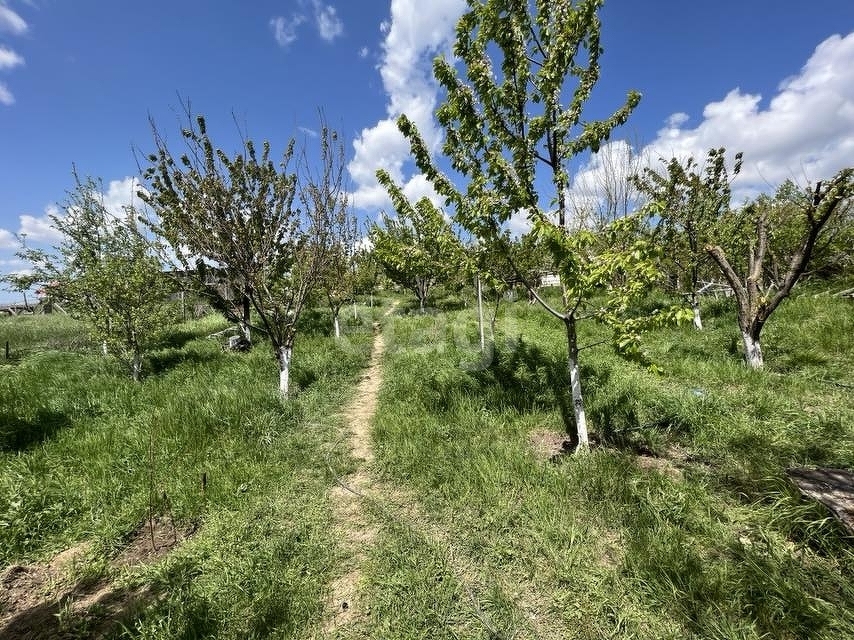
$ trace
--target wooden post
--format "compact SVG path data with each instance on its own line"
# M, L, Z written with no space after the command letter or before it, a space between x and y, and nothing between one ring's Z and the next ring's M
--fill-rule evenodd
M10 359L10 345L8 339L5 343L5 359L8 360Z

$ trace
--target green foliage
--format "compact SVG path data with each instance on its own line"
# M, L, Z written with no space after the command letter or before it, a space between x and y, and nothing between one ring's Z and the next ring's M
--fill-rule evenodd
M802 295L781 310L776 338L768 347L776 356L768 371L752 375L721 352L734 313L709 314L706 331L657 329L646 336L647 347L665 372L653 376L605 350L591 350L585 365L589 408L600 444L589 456L566 456L559 446L568 391L553 381L562 379L563 332L525 304L507 305L499 321L496 357L485 370L463 371L455 342L433 333L427 341L422 318L397 319L375 429L377 465L384 480L418 505L397 518L394 506L375 513L381 536L366 577L367 597L378 603L371 625L396 630L401 619L429 637L488 635L484 619L507 637L678 638L846 637L854 633L854 593L847 578L854 567L849 538L822 509L800 499L784 477L786 467L804 465L849 466L854 458L850 391L829 382L853 383L850 300ZM413 602L435 602L437 616L402 614L390 604L397 593ZM580 342L591 343L608 336L591 322L582 328ZM534 453L544 439L552 447L545 460Z
M85 559L87 566L105 566L103 579L143 591L142 607L124 622L123 638L187 638L308 637L324 615L324 601L337 553L327 495L332 480L325 467L346 468L348 461L339 443L337 410L347 400L371 350L370 330L349 334L346 345L322 336L302 336L300 358L294 365L294 379L303 391L286 405L264 382L269 355L263 350L238 355L224 352L207 335L225 326L217 316L184 323L167 334L166 346L152 353L151 360L158 373L132 385L111 362L99 357L96 346L73 343L83 326L62 315L0 318L0 332L25 352L13 365L0 365L0 567L51 559L56 553L84 540L93 543ZM161 561L115 570L108 562L147 517L151 477L158 495L165 493L177 527L197 526L197 533ZM72 345L78 353L63 353Z
M134 380L140 377L142 353L153 345L170 316L166 302L173 288L163 271L157 245L143 235L137 227L136 211L131 205L125 208L125 217L117 218L107 210L98 183L91 179L83 181L78 178L76 188L69 195L64 216L51 215L52 225L64 238L52 252L24 248L19 255L33 264L35 277L47 298L65 305L75 315L86 321L96 340L102 343L108 351L127 364Z
M377 176L389 193L397 214L396 219L384 214L382 225L372 225L370 236L373 246L373 254L392 281L413 292L423 310L431 289L438 283L450 283L453 276L463 265L464 255L462 245L442 213L428 198L424 197L413 205L385 171L379 170Z
M260 154L251 140L243 141L243 149L232 157L212 144L204 117L199 116L181 131L188 150L176 158L155 130L156 152L148 157L150 164L143 174L150 188L139 195L154 209L157 219L150 224L164 237L189 274L189 262L201 257L225 276L225 280L243 294L232 297L235 306L248 299L269 339L280 367L280 390L287 395L289 365L299 318L328 263L336 219L346 225L346 194L343 181L343 152L336 133L324 125L320 134L321 166L315 171L305 167L301 177L288 169L294 151L292 139L278 164L272 160L270 142L264 142ZM248 325L247 313L235 313L243 317ZM293 206L297 197L302 207Z
M764 360L760 345L760 335L767 321L805 273L816 250L823 238L828 224L848 214L854 194L854 167L841 170L829 180L820 182L794 197L791 183L784 186L776 199L761 196L738 211L731 212L725 217L728 228L736 231L716 240L736 238L740 241L726 245L722 243L706 244L706 250L717 265L733 292L737 302L737 322L745 344L745 359L752 368L762 368ZM771 244L772 221L778 222L794 215L788 206L783 218L777 216L781 199L795 210L798 239L786 263L786 269L767 285L763 277L767 269L768 257L774 254Z
M715 237L719 243L724 235L720 220L729 209L731 192L730 182L741 170L742 154L737 152L731 172L727 171L724 148L709 150L702 170L692 157L682 162L673 157L666 165L666 171L661 173L651 168L644 169L643 175L633 177L640 191L661 204L659 219L652 234L653 238L665 251L662 256L672 283L682 285L677 289L696 304L701 279L709 276L709 261L705 246ZM729 234L734 240L736 235Z

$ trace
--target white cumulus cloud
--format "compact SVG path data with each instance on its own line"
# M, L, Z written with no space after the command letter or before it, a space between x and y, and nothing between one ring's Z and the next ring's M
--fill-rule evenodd
M5 229L0 228L0 250L5 249L15 249L19 246L17 240L12 233Z
M8 106L12 105L15 101L13 95L6 85L0 82L0 104Z
M51 216L60 216L60 209L55 205L49 205L42 216L36 216L24 214L19 217L20 225L18 233L22 236L26 236L26 242L47 243L56 243L62 239L62 235L52 226L53 222Z
M675 157L683 161L692 156L701 166L710 148L726 147L730 163L737 152L744 152L742 171L733 183L733 205L759 193L772 191L788 178L802 184L830 177L840 169L854 163L854 32L846 36L834 35L819 44L799 72L781 82L775 95L764 105L760 95L734 88L721 99L707 104L696 126L685 126L694 119L679 111L669 116L653 141L637 152L638 145L630 145L624 141L613 141L603 146L599 153L592 156L573 174L569 196L570 203L585 206L594 210L602 204L603 188L614 177L623 178L630 157L634 158L638 171L647 166L662 170L662 161Z
M17 66L24 64L24 59L14 51L0 45L0 70L7 69L11 69Z
M829 177L845 166L850 166L854 157L854 31L846 36L834 35L821 42L799 72L781 82L776 95L763 107L761 95L748 93L736 87L719 101L708 103L703 112L703 120L694 128L685 128L686 114L673 114L647 150L651 159L694 156L700 162L710 148L724 146L732 155L741 150L744 154L744 165L734 184L736 201L745 196L772 189L789 178L804 183Z
M0 31L9 32L16 35L25 34L28 30L28 25L18 14L3 3L0 3Z
M387 116L372 127L363 129L354 142L355 155L349 165L349 171L356 185L353 201L357 208L378 208L390 204L385 191L376 181L375 173L378 168L386 169L395 181L402 184L405 192L426 195L423 178L418 176L404 176L403 166L409 158L409 144L398 131L395 122L398 116L405 113L416 125L430 148L435 150L441 141L441 133L433 117L437 102L437 86L432 76L431 62L435 55L448 52L453 41L455 26L466 6L464 0L434 0L429 3L412 0L392 0L390 20L384 21L379 27L385 37L382 47L382 60L379 70L388 99Z

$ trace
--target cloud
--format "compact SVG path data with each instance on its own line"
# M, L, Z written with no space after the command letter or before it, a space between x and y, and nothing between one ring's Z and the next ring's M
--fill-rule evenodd
M57 231L53 226L53 221L51 216L60 216L60 209L55 205L49 205L42 216L35 216L24 214L19 217L20 225L18 233L21 236L25 236L28 243L32 242L41 243L56 243L62 240L62 234Z
M5 229L0 228L0 249L17 249L19 245L17 239L12 233Z
M738 204L760 193L772 191L788 178L802 184L830 177L840 169L851 164L854 153L854 32L844 37L835 35L820 43L798 73L782 81L777 92L764 107L761 95L747 93L738 88L732 89L720 100L708 103L703 110L701 121L694 127L684 126L691 120L688 114L679 112L669 115L654 141L638 151L625 141L611 141L580 166L573 176L569 194L570 207L576 209L601 210L606 185L615 179L622 180L632 165L638 172L647 166L662 170L662 161L675 157L683 161L691 157L702 164L710 148L726 147L730 160L739 151L744 152L744 163L740 173L733 182L733 203Z
M375 172L380 168L387 170L393 179L404 186L404 190L415 193L423 191L423 179L416 176L405 177L403 168L410 155L409 144L398 131L395 122L399 115L405 113L417 126L429 147L435 150L441 142L442 135L433 117L437 102L438 88L432 76L432 58L449 50L455 34L455 26L466 5L464 0L436 0L427 4L416 0L392 0L390 20L383 21L379 27L385 37L382 47L382 60L379 70L388 99L387 116L372 127L363 129L354 142L355 154L348 167L356 187L353 197L354 206L367 209L387 207L389 202L386 192L376 181Z
M11 69L17 66L24 64L24 59L13 50L0 46L0 70L7 69Z
M142 203L137 196L137 192L143 187L136 177L126 177L119 180L113 180L108 183L106 192L102 194L103 199L103 203L107 211L117 218L126 216L126 208L129 206L141 207Z
M706 105L701 122L695 128L682 128L688 118L683 114L672 114L654 142L647 147L650 157L704 158L710 148L724 146L732 155L741 150L744 154L744 166L734 182L734 201L772 189L790 177L801 183L822 179L849 165L854 154L854 31L846 36L834 35L821 42L799 72L781 82L776 95L763 107L761 95L748 93L736 87L720 100Z
M359 51L358 54L361 59L365 59L368 55L369 53L369 49L367 46L363 46Z
M298 130L304 134L308 136L313 138L317 138L319 134L316 130L307 127L301 126L297 126Z
M15 35L22 35L28 31L28 25L18 14L4 4L0 2L0 32L9 32Z
M304 16L296 14L289 19L282 16L278 16L271 19L269 23L274 35L274 38L281 47L287 47L297 39L297 29L305 20Z
M12 105L15 101L14 97L7 87L4 83L0 82L0 104L8 106Z
M319 35L325 41L330 42L343 33L344 26L337 14L337 10L333 6L320 4L319 0L314 0L315 20Z
M309 8L307 0L299 0L300 10L292 14L290 18L279 16L272 18L269 23L277 43L283 48L288 46L298 39L298 28L309 19L305 12L313 12L314 23L320 37L327 42L331 42L344 33L344 25L337 13L335 6L323 4L320 0L311 0L311 8Z
M62 217L66 214L61 207L55 204L50 204L45 209L43 214L39 216L28 214L19 215L19 228L17 232L18 236L26 236L27 243L36 243L55 244L62 240L62 234L55 229L53 219ZM118 180L113 180L108 183L105 191L100 196L105 208L113 217L120 218L126 216L126 207L130 205L139 207L141 203L136 195L142 186L136 177L126 177ZM0 249L17 248L18 244L14 234L4 229L0 229Z

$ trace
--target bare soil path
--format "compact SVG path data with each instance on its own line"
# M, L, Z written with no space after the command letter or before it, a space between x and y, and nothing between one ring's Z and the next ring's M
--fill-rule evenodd
M335 639L343 628L350 626L365 615L365 606L359 600L359 585L362 573L361 569L376 535L376 529L371 522L362 504L362 497L374 485L368 469L374 458L371 443L371 423L376 410L379 390L382 382L382 360L386 349L380 322L374 324L374 338L370 363L361 380L352 401L343 412L349 448L358 465L355 471L337 482L329 493L335 521L335 538L339 540L346 557L345 572L332 582L330 600L328 604L331 615L324 628L322 637ZM384 319L393 313L397 305L396 301L385 314Z
M345 560L341 574L332 582L327 607L328 615L319 637L324 639L349 638L349 634L366 621L370 603L359 600L363 569L378 532L375 521L368 512L368 501L378 504L386 516L406 525L415 534L445 550L450 567L466 591L470 605L486 631L495 636L498 632L483 612L479 602L486 594L491 583L509 595L522 615L520 622L529 637L551 640L553 636L547 629L561 627L553 622L545 604L525 595L527 590L509 581L483 576L476 563L450 541L448 533L429 519L422 511L416 500L403 489L389 487L371 475L370 467L374 459L371 434L371 426L377 407L379 390L383 381L382 362L385 351L385 342L380 323L374 323L375 334L371 359L351 402L343 411L346 441L358 467L353 472L338 480L329 493L335 524L335 537L341 546ZM384 314L384 320L395 311L396 303Z

